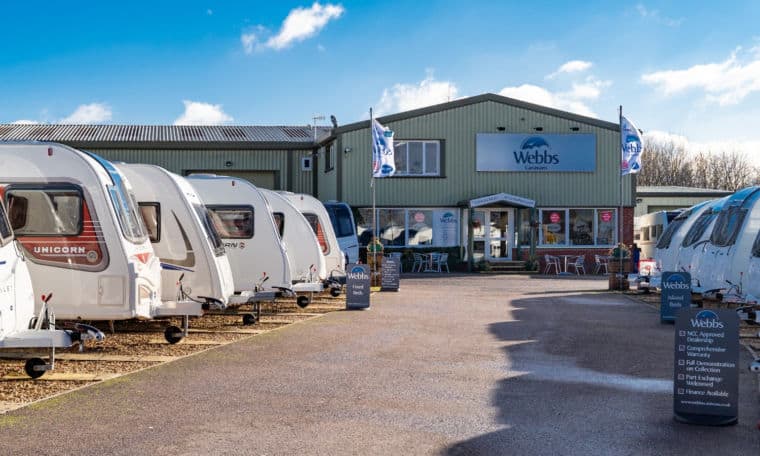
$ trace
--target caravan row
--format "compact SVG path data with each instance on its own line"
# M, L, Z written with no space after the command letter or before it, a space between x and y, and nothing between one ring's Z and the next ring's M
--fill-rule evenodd
M714 293L726 298L755 303L760 295L760 187L755 186L740 190L732 195L698 204L681 212L668 226L658 241L655 250L655 259L658 271L682 271L691 273L694 292L706 294ZM651 283L656 285L656 278Z
M189 317L202 315L207 309L222 309L255 301L262 296L296 296L298 304L305 308L313 294L328 289L337 296L345 279L346 255L341 249L326 207L312 196L263 190L244 180L232 177L204 175L182 177L154 165L113 163L96 155L53 143L0 143L0 198L8 211L0 216L0 280L5 284L0 291L9 295L0 308L0 347L63 347L90 338L102 338L102 333L89 326L78 324L71 331L54 331L54 317L46 302L53 295L56 318L77 321L104 321L182 317L184 328L168 326L164 337L174 344L187 334ZM36 373L52 368L53 356L49 363L31 368ZM33 290L47 296L35 307Z

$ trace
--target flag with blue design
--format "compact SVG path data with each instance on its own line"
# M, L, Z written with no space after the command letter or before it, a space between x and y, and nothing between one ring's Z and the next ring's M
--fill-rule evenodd
M643 148L643 142L639 131L634 124L623 116L621 116L621 148L622 154L621 171L621 175L640 173L641 167L641 155Z
M373 177L379 178L392 176L395 172L395 159L394 154L393 131L382 126L377 120L373 119L372 130Z

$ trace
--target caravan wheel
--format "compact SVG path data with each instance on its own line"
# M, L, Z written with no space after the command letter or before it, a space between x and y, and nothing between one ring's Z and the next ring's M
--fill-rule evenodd
M32 358L27 360L25 364L24 369L27 375L33 379L41 377L46 371L41 369L39 370L35 369L36 366L44 366L46 365L45 361L40 358Z
M302 309L307 307L310 303L310 298L307 296L298 296L297 299L297 305Z
M181 329L176 326L170 325L165 329L164 334L166 341L171 344L175 344L179 342L183 339L184 335Z
M244 314L242 318L244 327L245 326L247 326L256 324L256 316L252 314Z
M341 290L339 287L335 287L330 289L330 295L334 297L336 297L340 296L341 292Z

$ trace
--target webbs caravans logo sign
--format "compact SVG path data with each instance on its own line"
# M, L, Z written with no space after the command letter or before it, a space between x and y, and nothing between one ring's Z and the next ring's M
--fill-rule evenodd
M686 280L684 276L680 274L673 274L669 276L667 281L662 282L662 288L669 290L690 290L690 282Z
M579 133L575 134L547 134L541 135L523 134L479 133L476 137L476 171L512 172L596 172L596 138L594 134Z
M348 272L347 276L353 280L369 280L370 278L367 273L365 268L361 266L355 266Z
M521 145L519 150L513 151L514 157L516 162L522 165L526 165L526 169L546 170L549 165L560 164L559 154L551 154L551 147L547 141L541 137L528 137ZM528 167L536 167L534 168L527 168Z
M703 310L698 313L695 317L690 319L691 326L694 328L707 329L724 329L724 323L720 319L718 315L714 312L709 310Z

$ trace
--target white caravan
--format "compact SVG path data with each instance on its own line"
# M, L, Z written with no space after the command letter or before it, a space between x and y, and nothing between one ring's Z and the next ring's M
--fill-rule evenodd
M214 307L225 308L234 292L232 272L222 241L206 208L194 189L186 179L155 165L118 163L117 167L131 183L154 250L161 260L162 301L192 299L203 303L205 308Z
M634 224L637 228L635 230L635 234L637 234L636 243L640 250L640 260L652 259L654 256L656 244L669 225L682 211L658 211L642 215L636 218Z
M11 224L30 261L29 268L35 289L47 290L55 295L57 317L65 319L102 320L147 319L157 317L180 316L201 315L200 305L192 302L161 302L160 261L154 253L138 211L130 184L111 163L97 156L59 144L34 142L0 143L0 190L7 205ZM177 328L169 327L166 332L176 334Z
M706 201L693 206L681 212L678 216L673 219L657 242L654 255L658 271L676 271L675 266L678 256L678 252L684 237L701 213L709 207L712 201Z
M340 291L340 284L345 283L346 276L345 265L345 254L341 249L326 208L320 201L310 195L287 192L278 192L286 197L300 211L310 224L316 236L323 254L328 276L320 278L333 290L337 290L337 295Z
M280 236L286 248L291 270L292 289L297 293L313 293L323 291L322 283L327 275L325 260L316 236L309 223L296 207L283 195L268 189L259 189L268 202Z
M710 236L717 217L728 197L724 197L713 201L707 205L706 209L699 214L692 225L686 233L680 245L675 264L675 270L688 272L692 275L693 291L699 293L705 290L696 273L699 269L700 265L703 261L702 253L706 244L710 242Z
M340 250L343 251L346 257L346 264L351 263L357 263L359 258L359 245L354 218L350 207L345 202L332 201L324 202L324 206L327 211L340 246Z
M34 293L26 259L14 240L13 233L6 215L4 206L0 203L0 349L49 349L49 364L39 358L31 358L26 361L25 370L30 377L37 378L54 368L55 348L66 348L78 343L81 351L85 341L90 339L100 341L104 339L103 333L91 326L79 323L73 324L73 329L65 330L55 329L55 319L53 311L48 302L52 296L48 294L42 298L43 302L39 314L35 315Z
M701 253L697 268L694 273L705 290L723 290L732 289L734 299L740 299L742 283L749 264L751 249L760 225L760 207L757 203L760 198L760 187L755 186L739 190L727 198L718 215L710 235L709 242L705 243Z
M243 294L260 289L269 289L287 293L292 291L291 269L286 249L281 240L272 215L272 210L267 200L253 184L243 179L233 177L210 175L189 175L187 179L205 203L211 214L226 248L229 261L232 269L235 292Z

